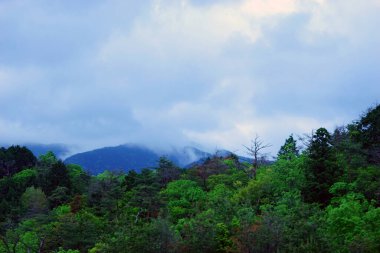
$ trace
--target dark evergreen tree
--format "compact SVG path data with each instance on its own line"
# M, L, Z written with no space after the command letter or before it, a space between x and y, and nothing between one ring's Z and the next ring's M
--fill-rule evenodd
M46 180L46 186L44 190L46 191L46 194L50 196L54 190L58 187L64 187L68 189L71 189L71 183L68 171L65 165L62 161L59 161L54 164L51 167L48 172Z
M128 191L132 189L132 188L136 186L136 180L138 176L137 172L134 170L130 170L125 177L125 178L124 182L122 186Z
M129 205L136 207L138 207L138 211L135 217L135 221L142 219L148 219L152 217L157 217L160 209L161 205L159 197L160 185L158 181L157 175L156 171L151 170L147 169L143 169L136 179L136 186L132 190L133 194L129 200Z
M336 159L331 142L331 134L324 128L319 128L312 137L311 142L308 148L308 161L305 175L307 180L307 185L303 192L306 201L311 202L316 202L324 205L328 204L332 196L329 192L330 187L342 174L341 169L337 166Z
M293 137L293 135L290 135L286 140L284 145L282 146L281 147L278 153L278 159L283 159L290 160L295 157L299 155L299 150L298 150L296 141Z
M29 168L35 166L37 159L30 150L25 147L21 147L17 145L18 146L12 146L7 149L3 148L0 148L0 178L6 176L11 176L15 174L25 168Z
M196 180L199 181L200 185L205 189L207 189L207 180L210 176L220 174L225 172L228 168L228 166L223 162L223 158L222 158L218 156L212 156L214 157L209 157L202 163L204 164L198 165L196 166L189 171L190 174L194 174Z
M116 212L118 207L118 200L122 198L123 192L122 187L125 181L124 176L114 172L105 171L104 173L100 174L92 179L90 183L88 195L89 199L89 204L93 207L97 214L103 215L107 213L112 214Z
M380 105L378 105L374 108L368 109L367 113L363 115L359 121L350 126L351 134L354 140L360 143L367 154L368 162L374 164L380 164Z
M179 179L180 173L181 175L181 170L176 166L169 160L165 157L160 157L159 164L157 171L158 179L162 186L166 186L171 181Z

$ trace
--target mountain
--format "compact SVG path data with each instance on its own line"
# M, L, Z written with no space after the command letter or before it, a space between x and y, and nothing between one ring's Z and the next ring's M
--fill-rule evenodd
M162 155L166 157L179 167L186 168L201 164L209 157L214 155L194 147L188 146L181 148L172 148L171 150L163 151L157 151L138 145L129 144L112 147L106 147L80 153L75 154L68 157L67 156L70 152L70 147L63 144L21 144L27 147L37 157L51 151L59 158L64 160L65 164L77 164L94 175L101 173L105 170L116 171L128 171L133 169L138 172L145 168L154 168L158 166L159 159ZM218 150L215 155L225 157L233 153L226 150ZM239 160L249 162L252 160L248 158L239 156ZM11 145L2 145L7 147Z
M97 174L103 172L104 170L117 171L128 171L133 169L138 172L145 168L154 168L158 166L159 157L164 156L180 167L187 168L202 163L209 157L214 155L194 147L174 148L171 150L163 152L161 151L155 151L145 147L131 144L112 147L106 147L73 155L67 158L64 162L67 164L77 164L81 166L92 174ZM232 152L225 150L219 150L215 155L225 157L231 154ZM244 161L250 161L250 158L239 157L239 160Z
M141 146L133 145L121 145L114 147L107 147L81 153L76 154L65 159L65 164L77 164L81 166L92 174L97 174L102 172L105 170L109 170L113 171L118 170L128 171L133 169L139 171L143 168L149 168L156 167L160 156L151 150Z
M199 159L185 165L184 168L191 168L191 167L203 164L206 160L208 158L213 156L222 157L224 158L235 153L232 152L227 150L217 150L213 155L206 153L207 155L200 158ZM240 163L252 163L252 158L245 157L243 156L237 156Z
M45 154L50 151L54 153L58 158L64 158L70 151L68 146L61 144L26 144L25 146L30 150L31 150L33 154L37 157L38 157L41 155Z
M161 153L161 156L165 156L180 167L185 167L194 162L198 160L205 159L208 157L212 156L211 154L201 150L194 147L186 146L186 147L179 149L174 149L169 152L163 153Z
M204 159L212 155L208 153L193 147L186 147L179 149L174 149L165 152L155 151L139 145L119 145L121 146L110 147L106 147L73 155L65 159L65 164L77 164L81 166L92 174L97 174L107 170L115 171L119 170L126 171L132 170L139 171L144 168L154 168L158 166L159 157L164 156L180 167L185 167L190 164L201 159Z

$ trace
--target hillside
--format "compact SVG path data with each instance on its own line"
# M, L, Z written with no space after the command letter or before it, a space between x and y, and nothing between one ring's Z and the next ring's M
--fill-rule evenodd
M107 160L108 169L116 166L115 161L134 162L133 166L156 162L148 159L159 159L155 169L114 173L108 171L95 175L90 175L78 165L65 164L50 152L37 158L26 147L14 146L0 149L0 253L57 252L61 253L146 252L193 253L197 252L224 253L266 252L270 253L285 252L337 253L380 252L380 106L368 110L360 119L331 133L325 128L321 127L315 130L301 152L292 133L280 148L276 161L252 164L242 163L238 157L226 151L214 156L209 157L185 170L179 168L169 160L143 147L126 145L87 152L76 156L97 166ZM189 154L180 152L185 159Z
M206 158L212 155L193 147L186 147L178 149L174 149L164 152L158 152L139 145L120 145L113 147L106 147L72 155L63 161L67 164L75 164L79 165L91 173L95 175L104 171L104 170L117 171L122 171L127 172L131 170L140 171L144 168L157 168L159 159L162 155L166 157L178 166L185 167L192 163Z
M65 159L65 164L76 164L82 166L86 170L95 175L104 171L104 170L117 171L128 171L133 169L139 172L143 168L151 168L156 167L159 159L159 155L148 149L140 146L133 145L121 145L114 147L106 147L73 155Z

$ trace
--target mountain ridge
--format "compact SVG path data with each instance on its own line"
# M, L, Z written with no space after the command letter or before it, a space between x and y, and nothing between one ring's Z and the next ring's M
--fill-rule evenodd
M181 148L174 148L168 151L154 151L154 150L138 144L125 144L116 146L100 148L75 154L66 158L64 161L67 164L76 164L81 166L92 174L97 174L106 170L115 171L123 171L127 172L131 170L140 171L144 168L156 168L158 165L159 158L163 156L166 157L179 167L187 168L201 163L214 155L194 147L188 146ZM223 150L223 155L215 154L219 156L226 156L233 153L232 152ZM246 161L250 158L239 157L239 159Z
M193 146L175 147L164 150L155 150L140 144L129 143L120 145L103 147L76 153L71 151L71 146L63 144L49 144L25 143L19 145L26 146L37 157L50 151L54 153L58 158L63 160L67 164L78 164L91 174L95 175L104 172L105 170L116 171L122 171L126 172L133 170L139 172L144 168L156 168L160 157L165 157L181 168L188 168L202 164L208 157L217 156L225 157L234 153L227 150L218 150L214 153L207 152ZM249 162L250 158L238 156L241 162L245 161Z

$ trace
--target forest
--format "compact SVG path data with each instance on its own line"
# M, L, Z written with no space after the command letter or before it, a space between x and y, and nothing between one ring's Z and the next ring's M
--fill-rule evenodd
M380 252L380 105L375 105L366 111L350 124L339 127L330 132L322 126L300 140L292 135L287 138L272 163L262 163L254 158L253 163L241 163L236 155L210 157L202 163L186 169L180 168L165 157L160 158L156 169L144 169L139 173L132 170L126 173L105 171L97 175L91 175L78 165L62 163L51 151L37 158L26 147L16 146L0 148L0 253L57 252L61 253L140 252L264 252Z

